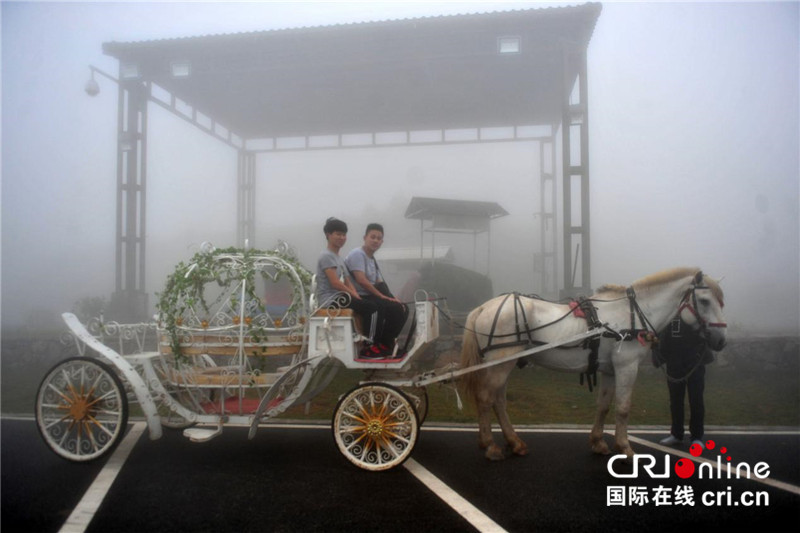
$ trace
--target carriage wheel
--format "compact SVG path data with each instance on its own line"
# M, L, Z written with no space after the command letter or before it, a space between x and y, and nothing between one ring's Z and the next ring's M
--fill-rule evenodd
M57 454L72 461L83 462L95 460L112 451L119 443L126 429L128 417L128 404L124 388L120 380L109 366L99 361L85 357L69 358L54 366L43 379L38 391L36 403L36 418L39 431L48 446Z
M428 395L425 387L404 387L400 389L412 402L415 408L417 414L419 426L421 427L427 417L428 411Z
M413 403L400 390L385 384L372 383L357 387L342 397L335 410L332 427L335 441L341 453L350 461L360 468L372 471L387 470L404 462L410 455L418 437L419 423Z

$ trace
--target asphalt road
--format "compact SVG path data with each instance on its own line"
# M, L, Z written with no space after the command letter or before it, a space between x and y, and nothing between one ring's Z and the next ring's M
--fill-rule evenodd
M475 428L424 428L410 461L430 471L443 485L492 520L497 531L675 531L728 532L751 528L760 531L797 531L800 527L800 432L708 431L716 446L701 457L723 464L722 479L709 467L704 477L678 478L673 467L682 458L672 453L665 464L665 452L646 443L656 443L662 434L632 431L632 435L645 441L635 445L636 453L654 456L654 473L667 472L667 478L654 478L641 468L635 477L615 478L609 470L609 458L592 455L587 446L588 431L531 429L524 434L532 455L494 463L486 461L477 447ZM357 469L338 453L328 427L293 428L263 428L252 442L247 440L245 428L226 428L222 436L202 445L189 442L179 431L166 431L162 439L150 442L145 431L136 443L87 528L89 532L231 531L305 532L310 531L476 531L468 511L451 507L452 499L430 489L405 467L374 474ZM48 451L31 420L2 419L2 532L56 532L62 527L103 468L105 463L73 464ZM727 455L732 465L766 463L766 480L726 478ZM632 466L614 462L611 471L618 475L633 475ZM674 450L688 456L688 445Z

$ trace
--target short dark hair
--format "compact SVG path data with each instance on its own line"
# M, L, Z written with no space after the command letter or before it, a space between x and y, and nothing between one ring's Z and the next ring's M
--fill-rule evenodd
M325 236L338 231L346 234L348 230L347 225L345 222L334 217L331 217L327 219L323 229Z
M378 223L370 223L366 228L365 235L364 233L365 237L369 232L373 230L377 230L384 234L384 229L382 225Z

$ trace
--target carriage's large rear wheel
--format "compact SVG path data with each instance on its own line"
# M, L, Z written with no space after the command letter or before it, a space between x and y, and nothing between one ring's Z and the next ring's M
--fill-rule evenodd
M387 470L401 464L409 457L418 438L419 426L417 414L412 401L398 389L388 385L376 383L370 383L357 387L341 398L334 413L332 428L335 441L341 453L356 466L371 471Z
M72 461L85 462L97 459L112 451L119 443L126 429L128 417L128 404L125 390L119 378L109 366L92 358L78 357L68 359L54 366L46 375L39 388L36 401L36 418L38 428L47 445L57 454Z

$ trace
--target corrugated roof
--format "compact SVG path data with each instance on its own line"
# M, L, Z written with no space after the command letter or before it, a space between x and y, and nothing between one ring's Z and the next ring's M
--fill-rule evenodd
M405 19L132 42L106 42L103 51L125 63L136 63L142 82L151 82L244 139L359 133L409 131L559 123L564 82L576 79L577 67L568 64L566 76L562 71L564 47L586 48L601 10L600 4L592 3L577 6ZM519 53L498 54L499 37L519 38ZM174 77L171 69L175 63L189 64L188 76Z
M405 218L414 219L430 220L436 215L448 215L492 218L497 218L508 215L507 211L495 202L462 200L420 197L413 197L405 213Z
M129 41L110 41L104 44L104 51L107 46L109 55L114 55L112 51L139 45L147 46L198 39L204 39L249 38L273 34L344 29L374 25L380 25L472 17L482 17L518 13L533 12L541 14L556 13L562 13L581 8L581 6L595 6L599 13L601 7L600 3L591 2L586 4L565 5L519 9L482 11L424 16L420 17L403 17L391 19L382 19L318 25L277 28L253 31L217 33L179 37Z

